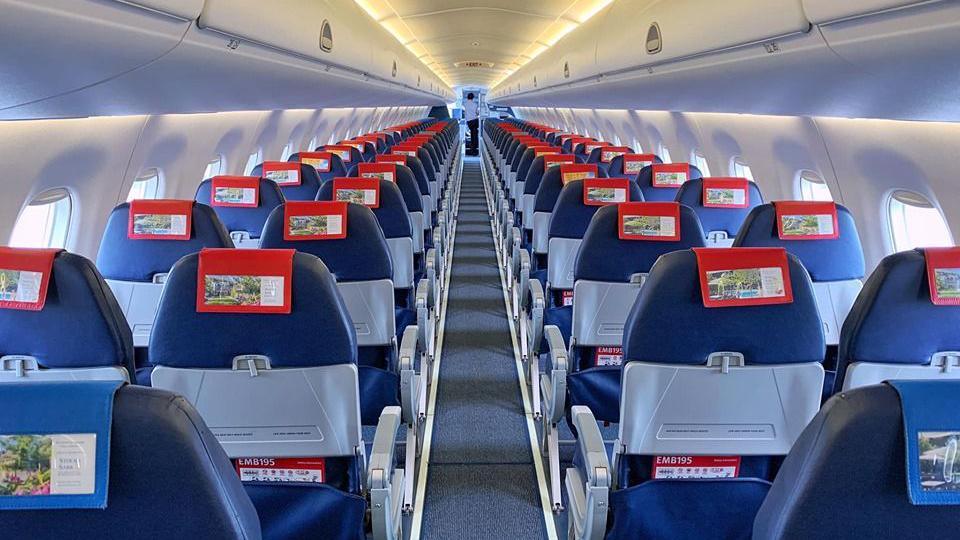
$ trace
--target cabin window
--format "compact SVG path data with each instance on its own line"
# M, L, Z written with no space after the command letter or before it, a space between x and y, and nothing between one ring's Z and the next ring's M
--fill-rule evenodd
M632 145L631 149L636 153L643 153L642 147L638 139L633 139Z
M47 191L34 198L21 212L19 216L10 239L10 245L14 247L41 248L65 248L66 244L73 205L69 191L61 188Z
M314 151L319 145L317 136L314 136L310 141L308 145L308 151Z
M691 157L690 162L694 165L700 170L703 176L707 177L711 176L709 166L705 156L701 151L697 150L693 150L691 153Z
M282 150L281 155L280 161L287 161L293 152L293 142L291 141L286 144Z
M754 179L751 167L745 163L741 157L736 156L731 158L730 167L730 172L731 176L739 178L745 178L753 182Z
M895 191L890 196L887 204L888 222L892 244L895 251L903 251L921 247L944 247L953 245L953 240L948 226L939 209L930 201L922 195L908 191Z
M205 180L225 173L225 161L222 155L218 155L211 159L206 166L203 177Z
M801 200L810 201L834 201L828 185L818 174L812 171L800 171L798 174L798 195Z
M254 168L262 162L262 148L258 148L257 150L248 157L248 160L244 169L244 175L247 176L251 175Z
M159 197L161 178L161 172L156 168L152 168L144 171L135 179L128 193L126 201L129 202L136 199L155 199Z
M665 163L672 163L671 155L668 149L661 141L658 146L658 150L657 154L661 159Z
M618 135L614 135L613 139L612 143L613 142L615 146L621 146L621 140L619 136Z

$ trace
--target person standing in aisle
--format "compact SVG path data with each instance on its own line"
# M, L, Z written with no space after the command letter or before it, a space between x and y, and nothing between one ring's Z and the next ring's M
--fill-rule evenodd
M470 142L467 148L466 154L473 156L479 155L478 149L479 137L478 133L479 123L479 105L475 99L475 95L472 92L467 94L466 99L463 104L464 118L466 119L470 134Z

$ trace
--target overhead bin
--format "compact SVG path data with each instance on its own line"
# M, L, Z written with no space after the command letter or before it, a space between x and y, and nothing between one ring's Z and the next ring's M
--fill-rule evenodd
M821 24L869 14L916 4L929 3L929 0L802 0L803 9L809 21L815 24Z
M114 0L118 2L141 7L186 20L194 21L198 18L203 7L204 0Z

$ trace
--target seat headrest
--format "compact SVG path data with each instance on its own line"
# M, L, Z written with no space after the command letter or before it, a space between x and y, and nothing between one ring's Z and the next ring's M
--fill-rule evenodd
M247 232L251 238L259 238L266 218L274 208L283 204L284 198L281 190L275 182L261 178L259 185L259 204L256 208L246 207L212 206L220 220L229 232L242 231ZM206 179L199 185L195 197L196 201L206 205L210 204L211 199L212 179Z
M821 529L825 516L836 515L838 500L857 501L857 511L846 513L842 520L843 533L839 535L851 538L881 537L886 538L916 537L917 531L948 531L956 524L957 506L912 505L908 493L908 475L903 408L897 390L887 383L847 391L829 400L805 429L786 458L754 521L753 538L811 538L824 535L811 533ZM916 383L935 386L956 384L946 381ZM931 467L932 479L936 482L936 467ZM856 470L855 481L849 474Z
M884 258L866 281L842 327L838 355L838 370L835 388L842 388L846 366L855 362L898 364L928 364L935 352L960 351L960 306L932 304L924 250L918 249L893 254Z
M752 208L763 203L762 195L757 185L753 181L748 182L749 196L748 206L744 208L716 208L703 206L703 178L688 180L679 190L676 196L676 201L693 208L700 219L704 232L708 234L712 231L726 231L730 238L735 236L744 220Z
M295 201L304 200L314 200L322 182L319 174L313 166L300 163L300 185L294 186L279 186L285 200L291 200ZM250 175L261 177L263 176L263 164L261 163L254 168ZM296 162L296 160L292 160L289 162Z
M742 353L747 364L780 364L823 361L826 349L824 334L810 278L797 258L787 254L793 297L793 303L755 306L711 308L704 307L696 254L691 249L663 255L653 266L625 324L623 343L625 359L664 364L704 364L711 353L725 351Z
M865 263L861 244L854 219L848 209L841 205L836 205L839 237L835 239L803 240L784 240L779 237L775 205L770 202L753 208L747 216L737 235L734 246L739 247L782 247L801 260L814 282L819 282L862 279L865 273Z
M395 182L401 193L403 200L407 207L408 212L423 212L423 200L414 175L411 169L405 165L395 164L396 170ZM348 177L359 177L359 165L355 165L350 169Z
M574 280L588 280L622 282L629 282L632 275L636 273L648 273L659 257L666 253L696 247L704 247L704 237L697 215L688 207L680 205L680 217L679 222L680 240L676 242L621 240L619 219L617 206L602 207L593 217L584 235L577 258L574 273Z
M191 218L191 236L189 240L165 240L129 239L128 234L130 203L123 203L114 208L110 215L102 238L97 257L97 266L104 278L121 281L151 282L155 274L166 273L179 259L188 254L197 252L204 248L217 248L234 247L226 229L213 209L205 204L194 203Z
M675 201L680 188L662 187L653 187L653 167L647 166L642 169L636 176L636 180L642 191L647 201ZM689 165L689 180L702 179L703 175L699 168L693 165ZM622 158L619 157L622 169ZM611 165L611 172L613 168Z
M384 279L392 279L393 269L388 245L375 214L366 206L350 203L347 210L347 229L346 238L340 239L289 241L284 239L284 206L277 207L267 220L260 243L260 248L277 249L293 249L319 257L339 282L366 281Z
M82 256L62 251L54 257L44 307L38 311L32 311L0 308L0 355L24 355L36 357L39 365L46 368L81 368L121 366L127 369L131 377L135 374L132 334L117 300L92 262Z
M570 181L562 188L552 211L548 236L552 238L582 238L594 215L601 206L596 206L584 204L583 191L583 180ZM643 201L642 194L635 182L628 182L630 192L628 201L637 202Z
M564 186L562 180L560 165L549 169L544 173L539 184L536 188L536 195L534 205L534 212L552 212L559 196ZM597 178L606 178L607 174L602 169L598 167L597 174Z
M332 153L330 161L330 171L324 172L317 172L321 184L327 180L337 177L344 176L346 173L346 166L338 154ZM298 152L290 155L287 162L300 162L300 153ZM323 151L321 146L314 151ZM316 172L315 167L313 172Z
M385 238L391 239L395 238L412 237L412 232L408 210L398 186L393 182L386 180L379 180L380 194L379 207L372 209ZM334 181L328 181L322 185L315 200L322 201L333 201L333 187Z
M197 298L199 254L187 256L175 265L168 278L157 314L149 347L149 356L153 364L183 368L231 368L234 356L249 354L269 356L272 367L298 367L356 363L356 336L352 322L337 288L335 279L321 260L307 253L296 253L293 258L291 294L291 312L286 314L226 313L197 313ZM282 207L277 209L282 217Z
M425 168L422 162L418 157L412 156L406 156L406 165L412 172L422 195L430 195L429 179Z

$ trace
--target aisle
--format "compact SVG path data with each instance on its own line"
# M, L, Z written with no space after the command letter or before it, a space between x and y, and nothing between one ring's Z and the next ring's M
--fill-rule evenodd
M440 365L433 431L423 512L422 539L460 539L547 538L514 356L478 159L465 157L462 179L459 214L449 288L442 357Z

